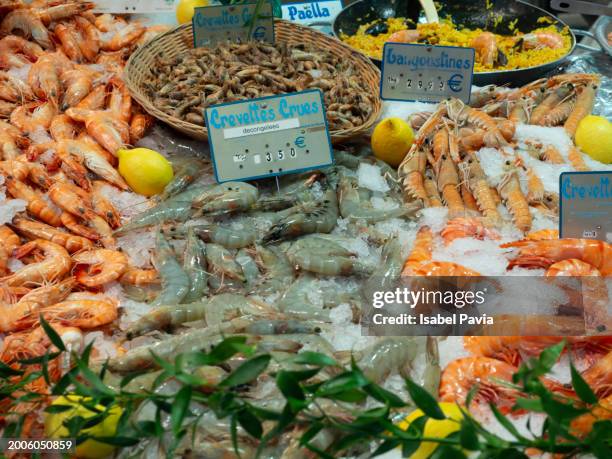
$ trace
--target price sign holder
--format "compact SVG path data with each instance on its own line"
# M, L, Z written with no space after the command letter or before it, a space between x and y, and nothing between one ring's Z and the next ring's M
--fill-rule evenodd
M214 172L217 182L258 179L325 167L333 164L332 147L324 106L322 92L316 89L296 93L284 94L211 106L204 111Z
M383 49L382 72L380 87L380 98L386 100L436 102L452 97L458 98L469 104L472 83L475 52L473 48L425 45L404 43L396 43L386 42Z
M93 11L97 13L131 14L175 13L175 4L174 0L105 0L96 3L96 5Z
M587 172L565 172L560 175L560 238L589 238L612 242L612 171L591 171Z
M268 1L262 4L255 20L255 24L251 29L250 22L256 13L256 3L245 3L229 5L218 5L195 8L195 12L192 20L194 40L194 47L212 46L220 42L231 42L264 41L270 43L274 43L274 19L272 11L272 6ZM252 29L252 35L248 35Z

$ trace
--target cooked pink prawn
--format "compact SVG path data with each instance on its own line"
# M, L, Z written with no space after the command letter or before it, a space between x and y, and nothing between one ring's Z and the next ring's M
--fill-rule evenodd
M8 35L0 40L0 54L3 58L0 58L0 67L8 68L15 67L21 67L24 65L30 64L36 60L43 52L42 48L36 44L29 41L21 37L13 35Z
M61 72L72 67L74 65L62 52L58 51L54 53L47 53L42 56L32 65L28 74L28 82L34 93L40 98L47 99L58 103L62 88L60 77Z
M31 133L39 129L47 130L49 127L53 118L57 112L55 105L51 102L33 102L20 106L14 110L10 117L11 123L26 133Z
M78 128L75 122L71 118L64 114L59 114L53 118L49 127L49 131L54 140L58 141L61 140L73 139L77 136Z
M456 239L461 238L472 237L481 240L486 238L493 239L498 239L500 238L499 234L495 231L486 227L483 222L482 219L474 217L457 217L448 221L448 222L444 229L441 231L441 235L447 245Z
M129 127L127 123L119 119L111 112L97 111L75 108L71 108L66 111L66 114L76 121L84 122L89 135L97 141L104 148L114 154L129 142Z
M72 260L65 248L57 244L41 239L36 239L25 244L18 248L15 254L16 258L21 258L33 251L37 249L44 253L44 258L38 262L28 264L18 270L14 273L1 279L0 280L10 286L39 285L45 282L52 282L63 277L70 269L72 265Z
M93 87L94 78L97 76L97 72L93 72L84 66L78 66L72 69L69 69L61 73L60 81L61 81L65 89L62 104L62 109L64 109L75 106L89 94Z
M117 51L123 48L131 45L143 35L146 31L146 27L141 24L136 22L131 22L127 26L123 27L114 34L110 40L106 41L102 40L101 47L102 49L108 51Z
M555 262L570 259L578 259L589 264L598 269L602 276L612 276L612 245L606 242L596 240L563 238L565 239L531 241L527 240L513 242L501 245L502 248L519 248L519 256L509 264L509 268L516 266L522 266L530 268L547 268Z
M36 314L29 314L23 317L17 322L16 326L20 328L31 327L37 323L41 314L47 322L54 324L58 323L64 326L70 326L85 329L96 328L110 323L117 319L118 315L118 302L110 298L106 297L102 300L84 299L77 300L71 299L49 306L44 307L38 310Z
M544 48L559 49L564 47L565 43L563 38L560 34L553 32L536 32L523 35L521 37L524 49L537 49Z
M495 34L488 32L483 32L471 41L470 46L475 49L479 60L482 65L488 66L492 66L497 58L498 51Z
M82 16L77 16L74 18L77 28L83 37L78 44L82 54L89 62L94 62L98 55L100 48L100 38L98 30L89 20Z
M0 99L12 102L18 102L22 103L25 101L32 101L35 97L31 87L25 82L20 79L13 76L7 72L0 72Z
M100 249L96 249L78 253L73 256L73 260L76 264L75 274L78 282L88 287L96 287L118 279L126 270L128 266L128 260L125 254L116 250Z
M420 32L415 29L408 29L404 30L401 30L391 34L387 40L387 42L410 43L417 42L420 38Z

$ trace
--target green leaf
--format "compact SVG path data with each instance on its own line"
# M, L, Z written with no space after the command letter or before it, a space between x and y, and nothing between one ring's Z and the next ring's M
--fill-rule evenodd
M200 365L213 365L224 362L238 353L243 352L247 349L251 349L254 347L246 345L247 337L245 336L232 336L226 338L213 348L211 352L208 355L209 361Z
M436 448L433 453L429 457L429 459L467 459L466 455L460 450L456 448L449 445L443 444L439 444Z
M276 383L278 388L281 392L286 398L292 398L298 400L305 400L304 392L292 373L284 370L278 372L276 379Z
M262 425L258 418L251 412L247 409L243 409L237 413L237 420L244 430L250 434L253 438L259 439L261 438L263 431Z
M497 452L497 453L494 457L497 459L530 459L527 455L521 451L515 448L506 448Z
M263 354L255 357L243 363L238 367L229 375L225 379L219 383L219 386L224 387L233 387L248 383L256 379L268 366L271 356L267 354Z
M112 390L90 369L85 361L77 357L76 362L82 377L86 380L97 390L101 393L105 395L114 396L115 394L113 390Z
M338 366L337 362L332 358L324 354L311 351L303 351L298 354L292 361L298 364L304 364L317 366L321 367L328 366Z
M407 458L411 457L415 452L417 450L418 450L421 445L421 441L419 440L404 440L403 439L401 449L402 447L402 457Z
M255 406L251 405L249 405L249 409L257 416L261 419L264 420L278 420L280 416L280 413L270 410Z
M328 398L349 403L361 403L367 399L367 394L359 389L350 389L345 391L344 391L328 397Z
M556 363L559 359L564 349L566 344L565 340L563 340L557 344L543 350L538 358L539 366L542 375L548 373Z
M174 434L176 435L180 432L184 418L187 414L189 405L191 400L192 390L191 386L183 386L177 393L172 404L171 413L171 427Z
M520 397L516 399L515 407L523 409L528 411L535 412L545 412L543 407L540 399L532 398L524 398Z
M139 438L134 438L122 436L112 436L110 437L92 437L97 441L114 446L125 447L133 446L139 443L141 439Z
M446 418L437 402L429 392L409 379L405 379L407 389L413 402L419 408L428 416L434 419L441 420Z
M399 397L393 393L387 390L382 387L375 384L370 384L362 388L366 393L375 399L391 407L396 408L401 408L409 405Z
M515 426L506 416L502 414L494 403L490 403L489 405L494 415L500 424L510 433L518 440L526 442L529 441L522 435L521 435Z
M400 446L401 442L399 439L391 438L384 441L378 447L371 455L371 457L379 456L388 452Z
M480 449L480 445L478 436L475 429L474 424L470 421L465 419L461 421L460 436L460 442L462 447L468 450L472 451L476 451Z
M564 403L555 399L552 393L548 393L541 397L542 406L544 410L549 416L550 421L559 422L576 418L577 417L590 411L586 409L577 408L570 403Z
M230 419L230 428L231 440L234 451L236 455L239 459L241 458L237 430L238 430L237 415L233 413Z
M74 409L74 406L66 405L61 405L58 404L54 405L50 405L46 407L44 411L47 413L51 413L53 414L65 412Z
M57 333L44 318L42 314L40 314L39 317L40 324L47 335L51 343L60 351L66 351L65 345L60 337Z
M588 404L594 404L598 401L597 397L591 388L576 369L571 361L570 363L571 379L573 388L580 399L584 402Z
M318 422L316 422L311 425L311 427L301 436L299 441L300 445L304 445L309 442L323 429L324 425Z
M326 381L320 385L316 392L316 396L328 398L336 394L368 385L370 383L363 376L357 373L348 371L350 372L345 372Z
M24 374L24 371L18 370L11 367L2 362L0 362L0 378L5 379L6 379L11 376L19 376Z

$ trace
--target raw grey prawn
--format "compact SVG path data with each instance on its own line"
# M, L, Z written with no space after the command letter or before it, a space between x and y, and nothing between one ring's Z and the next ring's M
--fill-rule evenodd
M295 269L303 270L329 276L340 275L365 274L371 274L373 267L358 260L355 254L338 243L334 241L318 235L308 235L298 240L288 249L286 254L289 260Z
M164 201L168 198L182 192L190 185L194 182L197 177L201 174L203 165L201 161L194 159L190 159L180 163L176 168L174 176L171 182L167 184L162 193L154 198L157 201Z
M370 200L372 193L366 189L359 187L357 178L342 173L338 184L339 208L340 213L343 218L349 218L353 220L363 220L369 223L373 223L383 220L408 216L419 210L421 206L413 203L404 205L399 204L399 207L388 209L378 209L373 206Z
M195 196L192 202L192 206L197 210L196 214L204 214L219 215L247 210L257 201L259 194L257 188L247 183L241 182L227 182L215 186Z
M230 226L216 223L214 224L199 224L186 227L173 226L168 229L169 234L174 235L182 235L187 231L192 229L199 238L208 243L212 243L217 244L229 249L238 249L250 246L254 243L257 237L257 229L252 225L245 225L240 229L235 229Z
M175 256L174 251L161 232L158 232L156 236L156 245L153 259L153 263L157 270L161 279L162 289L152 304L156 306L166 304L180 303L187 294L190 287L190 280L188 276L181 267Z
M241 266L237 263L233 254L227 249L219 245L210 243L206 245L206 257L208 265L208 269L210 274L209 285L217 291L225 287L230 289L235 288L242 288L245 278Z
M260 246L256 246L256 250L258 262L264 270L264 274L255 289L260 294L268 294L280 291L292 282L294 278L294 270L284 253L279 247L273 246L266 247Z
M199 321L207 327L220 324L232 319L246 315L274 315L278 312L271 306L252 298L230 293L224 293L200 302L176 305L163 305L152 310L131 325L126 332L128 339L132 339L145 333L156 330L172 329L185 323Z
M189 290L183 299L185 303L201 300L204 295L208 292L207 282L208 278L206 258L206 245L196 235L191 227L187 234L186 243L184 252L183 269L190 279L190 285Z
M318 233L329 233L336 225L338 217L338 202L335 190L329 187L321 200L305 202L287 210L288 214L275 224L269 230L262 239L263 243L271 243L294 238L305 234Z

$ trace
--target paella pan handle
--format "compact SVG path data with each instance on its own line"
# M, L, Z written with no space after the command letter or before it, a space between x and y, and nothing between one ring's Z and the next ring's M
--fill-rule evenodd
M576 46L582 49L594 52L605 52L612 57L612 47L608 45L607 40L603 36L599 27L595 34L588 31L580 30L576 30L572 29L572 31L575 35L580 36L588 37L596 41L596 43L600 46L596 47L591 46L581 43L576 42Z
M606 5L582 0L551 0L551 8L559 11L572 13L576 13L599 16L602 15L612 15L612 8Z

